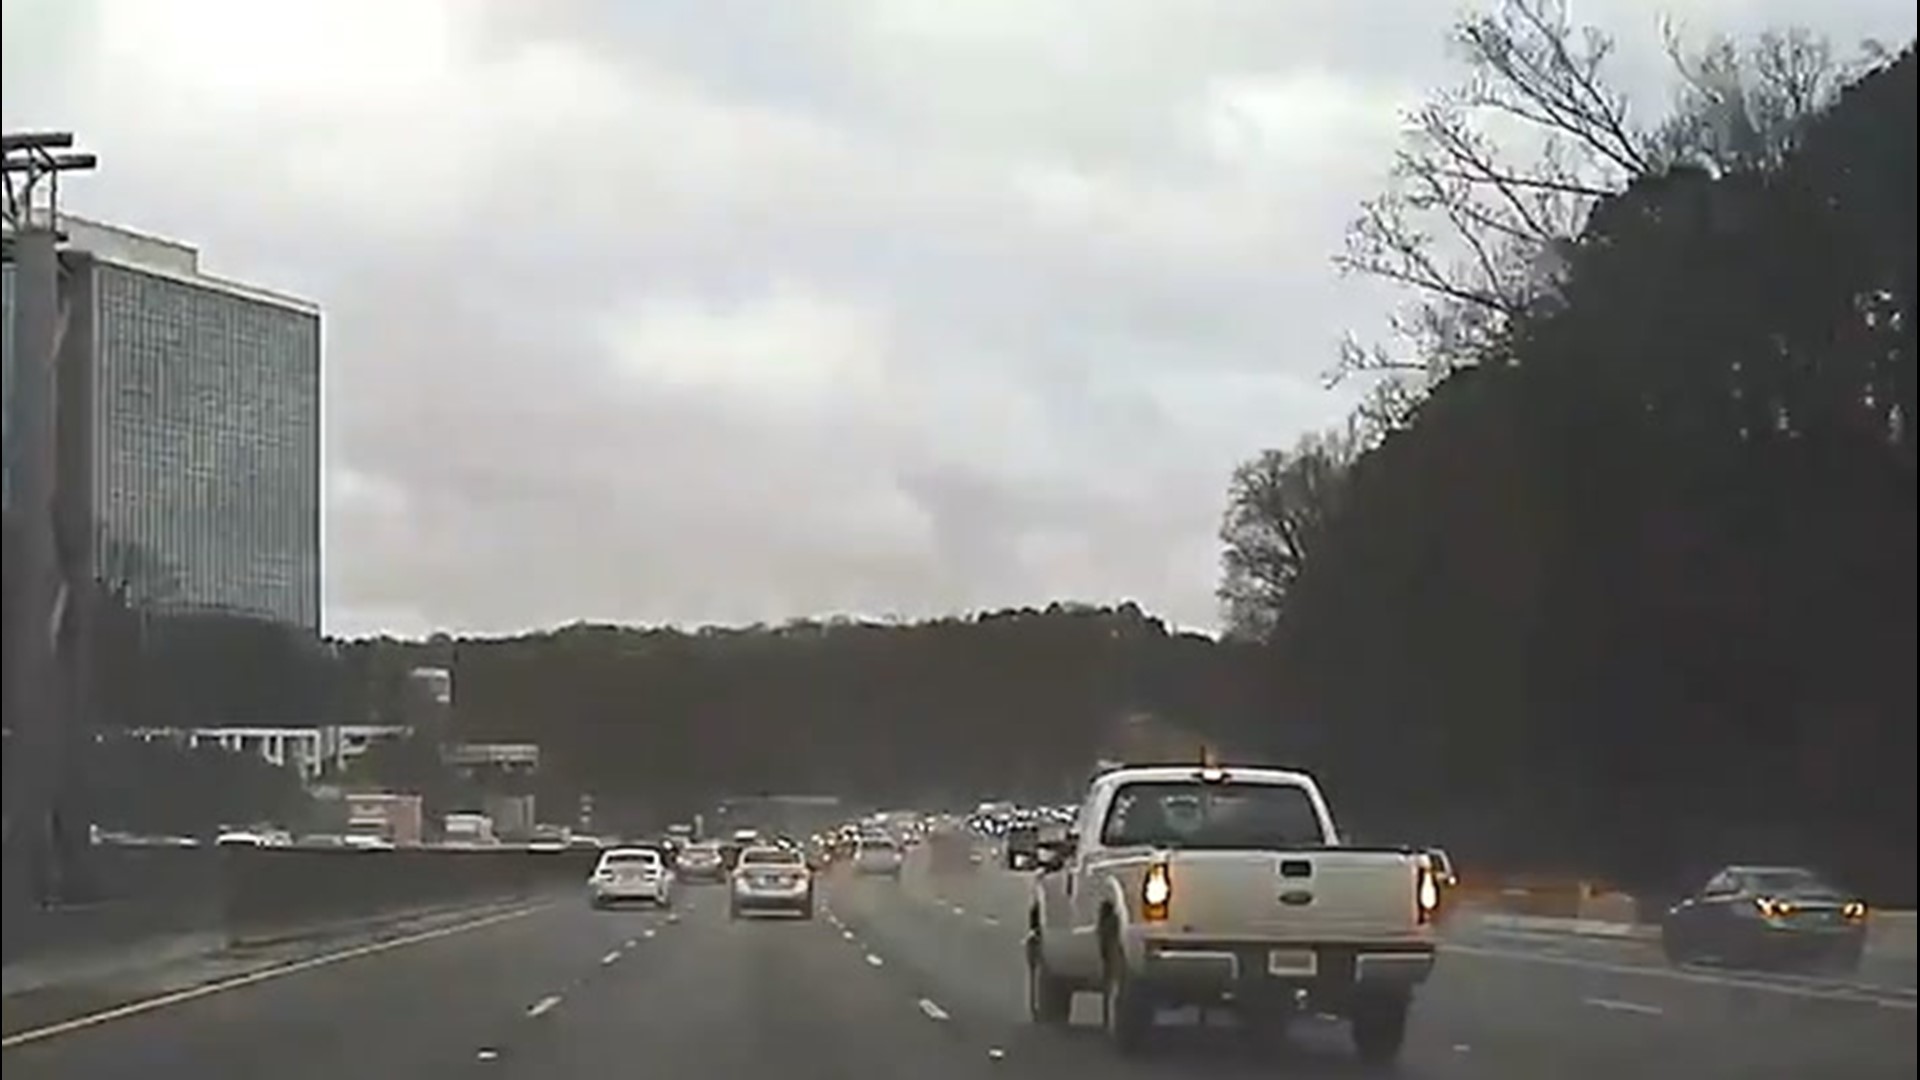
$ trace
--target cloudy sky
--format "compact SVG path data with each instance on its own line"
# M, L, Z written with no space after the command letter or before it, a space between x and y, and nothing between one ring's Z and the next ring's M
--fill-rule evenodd
M1357 201L1379 187L1404 108L1456 75L1443 41L1453 2L1419 0L4 0L5 126L73 128L104 166L68 191L75 211L201 244L208 269L314 297L327 308L327 623L332 632L504 631L583 618L692 624L751 622L833 612L909 616L1073 598L1132 599L1182 625L1211 626L1222 488L1235 461L1341 418L1352 401L1320 384L1342 332L1376 333L1392 295L1336 276L1329 261ZM1661 12L1703 32L1805 23L1845 43L1913 34L1913 0L1586 0L1575 12L1621 39L1621 78L1659 105Z

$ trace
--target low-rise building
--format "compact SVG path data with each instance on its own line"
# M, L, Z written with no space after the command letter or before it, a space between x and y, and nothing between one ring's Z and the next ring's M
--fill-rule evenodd
M318 726L227 725L189 728L146 728L129 730L128 736L144 741L169 740L191 748L216 747L230 751L255 754L277 766L296 768L308 783L331 771L338 771L378 743L405 737L411 729L398 725L351 724Z

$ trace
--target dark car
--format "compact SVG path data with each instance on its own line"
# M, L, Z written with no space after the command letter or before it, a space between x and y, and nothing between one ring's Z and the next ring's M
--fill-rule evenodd
M730 868L720 845L711 843L691 843L683 851L679 859L678 872L681 881L688 883L720 883L725 881Z
M1669 961L1678 964L1710 959L1729 965L1760 967L1811 964L1850 972L1859 966L1864 946L1868 913L1864 903L1840 891L1810 869L1786 866L1730 866L1715 874L1697 893L1682 900L1667 912L1661 926L1662 947Z

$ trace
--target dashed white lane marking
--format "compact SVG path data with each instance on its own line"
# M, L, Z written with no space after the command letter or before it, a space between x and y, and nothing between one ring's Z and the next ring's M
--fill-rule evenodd
M1653 1016L1663 1015L1664 1010L1659 1006L1623 1000L1589 997L1582 1000L1584 1004L1610 1011L1623 1012Z
M949 1021L950 1016L940 1005L925 997L919 999L917 1003L919 1008L928 1018L937 1022Z
M621 952L617 949L606 954L601 958L600 963L604 966L614 964L621 956Z
M981 920L987 925L992 926L998 926L1000 921L996 916L990 915L984 915Z
M630 938L624 942L624 947L630 949L636 947L638 943L638 939Z
M524 917L549 908L552 904L538 904L334 952L248 973L224 980L165 994L52 1024L7 1035L0 1039L0 1050L58 1036L82 1029L234 990L305 971L443 938Z
M855 936L851 929L842 929L842 935L843 939L849 941L854 941Z
M651 939L655 937L657 932L654 928L648 928L643 931L643 937L647 939Z
M865 955L866 962L871 966L878 967L882 966L884 962L881 958L874 954L870 953Z
M987 1056L992 1060L1002 1060L1005 1056L1005 1051L999 1047L990 1047L987 1052Z
M537 1018L550 1011L561 1003L562 999L560 995L548 995L533 1003L526 1011L526 1015L530 1018Z
M476 1060L483 1061L492 1061L497 1059L499 1055L497 1051L491 1048L482 1048L476 1051Z

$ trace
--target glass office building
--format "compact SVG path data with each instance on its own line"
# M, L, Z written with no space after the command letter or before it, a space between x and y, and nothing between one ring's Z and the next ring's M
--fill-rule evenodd
M91 467L96 567L103 581L126 588L136 603L155 609L217 611L260 617L318 632L320 619L320 311L311 303L203 274L191 247L72 217L64 219L68 349L87 341L93 353Z

